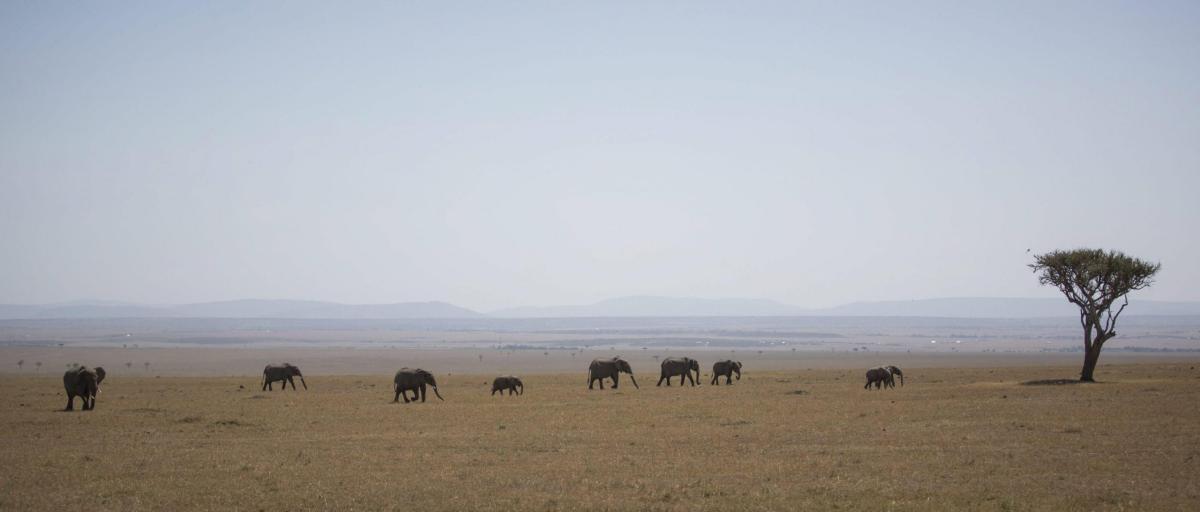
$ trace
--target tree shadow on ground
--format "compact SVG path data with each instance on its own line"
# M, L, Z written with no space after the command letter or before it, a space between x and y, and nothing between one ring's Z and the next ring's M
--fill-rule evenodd
M1044 379L1042 380L1035 380L1022 382L1021 385L1030 386L1064 385L1085 384L1096 384L1096 382L1088 382L1077 379Z

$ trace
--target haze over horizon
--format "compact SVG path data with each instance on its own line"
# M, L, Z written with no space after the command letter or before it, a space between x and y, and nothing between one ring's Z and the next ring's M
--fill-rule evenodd
M52 303L91 297L148 304L183 304L253 297L324 300L358 305L440 300L481 312L521 306L585 304L628 295L762 298L806 308L825 308L852 302L947 297L1060 297L1027 269L1034 253L1085 246L1119 250L1164 265L1153 287L1136 292L1131 300L1198 301L1200 150L1200 4L1193 2L931 3L603 5L395 4L206 3L156 2L109 4L8 3L0 9L0 303Z

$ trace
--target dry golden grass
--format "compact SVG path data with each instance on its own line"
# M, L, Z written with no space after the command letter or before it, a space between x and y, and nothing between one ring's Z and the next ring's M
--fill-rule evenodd
M620 391L587 391L584 373L527 376L524 397L488 396L491 374L441 377L444 402L392 405L389 375L308 377L310 392L259 392L257 378L127 377L113 371L94 412L59 413L64 401L59 376L0 376L0 510L43 510L82 506L100 510L295 510L344 509L367 510L711 510L1200 510L1200 407L1197 362L1171 364L1102 366L1098 375L1107 382L1093 385L1021 386L1020 381L1073 375L1077 368L910 369L906 387L880 392L862 390L862 371L822 370L748 374L733 386L656 388L651 373L643 371L637 391L624 379Z

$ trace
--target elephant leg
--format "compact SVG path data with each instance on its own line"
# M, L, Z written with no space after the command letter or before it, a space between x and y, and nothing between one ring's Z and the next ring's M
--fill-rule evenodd
M396 390L394 398L393 403L395 403L399 402L400 396L400 391L398 390Z
M401 395L403 399L405 404L410 403L410 402L409 398L407 394L408 390L406 389L402 389L401 391Z
M695 378L693 378L692 374L693 373L689 372L685 375L687 379L693 387L697 385Z
M493 389L491 392L491 396L495 396L497 390L498 389L494 388Z
M418 389L419 389L419 393L421 402L423 403L427 400L425 400L426 396L426 385L422 384Z
M515 394L516 393L515 388L510 388L509 391L509 396L511 396Z
M604 390L604 378L598 378L597 381L599 385L599 389L602 390Z
M613 378L612 390L613 388L614 390L618 389L619 383L619 373L614 373ZM668 380L668 384L669 386L669 382Z
M661 386L664 380L664 379L668 379L667 374L662 374L664 375L661 375L659 380L656 385L657 388L657 386ZM668 384L669 386L669 382L668 380Z
M269 381L268 382L264 376L264 381L262 387L261 386L261 391L265 391L268 389Z
M726 379L726 385L731 385L732 381L732 374L727 374L725 375Z
M68 394L68 402L64 411L73 411L73 403L75 396L74 394Z

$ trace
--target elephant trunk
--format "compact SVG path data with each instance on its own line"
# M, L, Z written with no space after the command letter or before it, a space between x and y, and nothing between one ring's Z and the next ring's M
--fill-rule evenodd
M635 389L640 389L632 372L629 375L632 382L635 387Z
M300 379L302 383L302 385L306 390L308 389L305 381L303 376L300 376Z
M444 400L438 391L438 387L435 385L436 386L431 386L433 391L439 400L445 401Z

